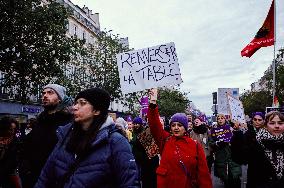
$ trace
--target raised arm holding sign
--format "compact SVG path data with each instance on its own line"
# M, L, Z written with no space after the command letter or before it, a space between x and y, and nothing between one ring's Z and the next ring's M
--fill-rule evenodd
M151 133L153 136L159 148L161 156L160 164L156 171L157 173L157 188L174 187L184 188L193 187L201 187L212 188L212 183L210 174L207 165L207 163L203 149L199 142L195 142L192 138L189 137L187 133L188 125L188 119L185 113L176 113L171 117L170 122L170 126L171 134L163 129L163 126L160 120L160 116L158 111L158 107L156 103L157 99L157 89L149 89L149 95L150 101L148 113L148 121ZM188 158L188 153L192 155Z

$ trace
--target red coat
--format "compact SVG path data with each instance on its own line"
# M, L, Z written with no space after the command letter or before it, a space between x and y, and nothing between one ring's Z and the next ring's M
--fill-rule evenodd
M177 138L174 136L170 136L170 134L163 129L159 119L158 106L154 109L149 107L148 114L148 120L151 132L160 150L161 156L160 166L156 169L157 179L157 188L193 188L192 184L192 180L196 180L196 184L197 184L199 188L212 188L212 182L210 174L208 169L206 160L204 152L201 145L193 140L188 136L184 136L181 138Z

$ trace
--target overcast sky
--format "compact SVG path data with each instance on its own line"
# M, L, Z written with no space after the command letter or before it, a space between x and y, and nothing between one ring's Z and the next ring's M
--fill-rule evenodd
M115 0L70 0L81 7L85 5L95 13L99 13L101 29L113 30L113 34L120 34L121 37L129 37L130 48L139 49L153 46L170 42L174 42L176 47L183 82L181 85L181 91L191 92L187 97L194 102L195 106L208 115L212 114L212 92L216 91L220 88L239 88L241 93L250 88L250 84L258 80L271 63L273 59L273 46L259 49L251 58L241 57L240 52L253 38L258 30L262 25L267 15L272 0L244 0L240 1L224 0ZM277 14L276 25L277 29L277 37L276 50L284 46L284 1L276 0Z

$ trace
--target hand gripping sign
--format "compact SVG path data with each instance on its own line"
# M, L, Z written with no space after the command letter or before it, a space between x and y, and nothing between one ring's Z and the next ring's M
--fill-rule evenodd
M165 44L156 46L133 51L126 52L117 54L117 61L119 73L121 88L123 94L132 93L137 91L141 91L146 89L155 88L162 86L165 86L179 84L182 82L176 51L174 43Z

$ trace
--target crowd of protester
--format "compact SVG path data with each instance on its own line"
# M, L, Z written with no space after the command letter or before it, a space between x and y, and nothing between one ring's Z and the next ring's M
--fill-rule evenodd
M284 114L274 111L268 113L256 112L251 115L251 120L245 125L229 119L223 114L217 114L217 124L209 125L203 118L190 113L180 112L173 114L168 121L160 117L157 101L157 93L150 90L148 114L142 117L128 118L123 117L113 118L108 115L108 111L111 99L109 93L99 88L86 89L78 93L74 100L66 95L66 88L57 84L47 84L42 91L42 105L44 109L37 117L29 119L25 125L20 126L17 120L11 116L0 117L0 188L66 188L70 187L131 188L213 188L211 172L222 181L225 188L241 188L241 180L242 174L241 165L248 165L247 180L246 188L284 188ZM227 137L220 139L217 135L219 130L227 130Z

